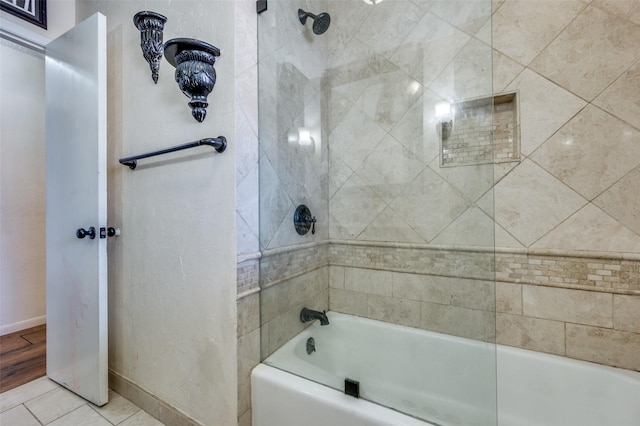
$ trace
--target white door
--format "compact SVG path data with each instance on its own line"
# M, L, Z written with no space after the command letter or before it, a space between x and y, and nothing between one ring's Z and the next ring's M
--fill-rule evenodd
M95 14L46 46L46 226L47 330L47 375L53 380L86 399L100 406L108 402L107 317L107 237L101 238L100 229L107 227L106 153L106 19L102 14ZM89 235L91 227L96 232L93 238ZM83 239L79 228L87 231Z

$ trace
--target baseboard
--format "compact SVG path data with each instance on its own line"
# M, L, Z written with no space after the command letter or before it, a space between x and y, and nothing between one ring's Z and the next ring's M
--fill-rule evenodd
M115 392L127 399L158 420L168 426L204 426L197 421L162 399L145 390L133 382L123 377L115 371L109 369L109 387Z
M12 333L30 328L41 325L46 323L46 315L33 318L0 326L0 336Z

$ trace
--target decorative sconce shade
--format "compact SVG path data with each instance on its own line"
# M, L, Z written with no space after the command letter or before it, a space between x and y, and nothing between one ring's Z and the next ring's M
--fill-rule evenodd
M216 73L214 67L216 57L220 56L220 51L217 47L199 40L187 38L176 38L164 43L164 53L167 61L176 68L175 77L180 89L190 100L189 105L192 110L192 115L198 122L202 122L206 116L206 109L208 105L207 97L216 83Z
M152 74L153 81L157 84L159 73L160 62L163 54L163 33L164 25L168 18L158 13L149 11L141 11L134 16L133 21L135 25L141 33L141 46L144 58L149 64Z

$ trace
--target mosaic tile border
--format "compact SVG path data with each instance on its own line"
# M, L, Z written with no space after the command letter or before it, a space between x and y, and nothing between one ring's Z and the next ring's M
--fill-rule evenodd
M264 251L260 263L259 278L260 286L264 288L275 284L312 271L328 265L328 240L323 242L298 245Z
M553 250L536 250L500 248L473 247L343 241L332 241L286 247L264 252L260 263L259 280L262 286L273 285L327 265L351 267L451 277L466 278L594 291L619 294L640 295L640 253L584 252ZM239 290L242 276L243 291L257 287L256 271L243 269L239 274Z
M566 257L554 255L496 253L496 281L505 282L538 285L626 294L640 294L640 261L611 259Z
M237 264L237 294L238 299L242 298L259 291L259 259L251 259Z

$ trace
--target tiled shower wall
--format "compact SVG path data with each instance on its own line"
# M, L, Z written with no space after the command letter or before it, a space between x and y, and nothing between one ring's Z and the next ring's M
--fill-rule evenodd
M640 181L640 50L636 49L640 30L639 10L636 2L598 1L494 1L492 24L482 2L416 2L405 15L355 7L363 18L361 26L333 35L347 52L338 57L348 62L362 56L367 64L355 72L353 67L331 69L330 170L331 264L348 267L342 272L331 265L331 308L438 330L432 311L440 310L443 315L459 306L446 297L431 307L434 275L463 276L453 258L465 260L464 252L444 257L442 265L415 269L422 259L431 259L433 246L482 248L491 247L495 216L497 295L497 342L638 370L640 363L634 355L640 347L639 281L640 225L638 212ZM481 81L492 65L494 93L517 92L520 98L521 162L498 164L490 181L478 168L441 169L438 165L438 131L433 111L436 102L450 102L490 95ZM396 288L400 274L416 272L417 293L409 296ZM401 253L391 243L382 248L366 241L394 241L415 247ZM420 86L414 96L386 97L402 88ZM369 39L367 29L379 27L386 40ZM453 282L448 290L439 282L434 293L458 291ZM414 250L422 251L414 265L407 265L406 255L414 256ZM470 334L471 328L452 327L452 334ZM427 211L422 206L438 204L438 210ZM435 49L446 42L446 53ZM400 28L395 35L387 25Z
M263 270L277 286L286 285L292 297L325 275L321 256L312 271L276 249L330 239L327 256L330 306L333 310L485 340L492 340L491 325L495 316L497 342L632 369L640 369L634 355L640 348L640 222L638 218L640 179L640 52L634 44L640 37L640 11L633 1L539 1L449 2L407 1L396 11L397 2L383 2L373 6L357 1L331 1L312 7L332 13L331 29L320 39L304 29L286 9L308 6L307 2L273 2L280 11L260 18L277 32L272 40L261 39L261 65L271 78L261 81L261 99L267 99L265 139L259 150L265 160L260 177L273 183L262 188L262 248L274 249L286 274L278 276L275 258ZM442 168L435 105L441 101L455 102L507 92L518 92L521 162ZM319 220L319 235L300 237L290 232L290 217L297 203L306 202ZM247 298L252 327L258 327L256 294ZM300 128L314 135L301 145ZM498 284L490 284L495 272Z
M640 33L640 10L636 2L595 0L554 2L534 1L505 1L495 10L492 21L494 56L494 92L518 90L520 95L522 148L523 161L516 165L497 168L495 191L496 246L518 248L497 253L497 342L631 369L640 370L640 360L634 355L640 348L640 219L638 215L640 183L640 53L636 45Z

